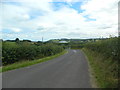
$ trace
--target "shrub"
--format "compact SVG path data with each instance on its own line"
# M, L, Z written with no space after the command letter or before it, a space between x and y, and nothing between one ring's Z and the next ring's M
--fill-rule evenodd
M119 45L120 38L111 38L106 40L102 40L95 42L88 43L84 46L87 48L93 51L96 51L102 54L107 58L111 58L115 61L116 60L117 61L119 57L119 49L120 43Z
M100 40L96 42L94 42L86 43L84 47L85 47L86 51L87 55L88 53L88 56L92 58L92 59L89 58L92 63L92 65L97 75L95 76L99 77L97 79L101 85L99 86L106 88L111 88L112 86L112 88L116 87L114 88L118 87L118 81L119 79L118 74L120 70L120 68L118 64L119 64L118 62L120 59L119 55L120 53L120 36L119 38L115 37L117 38L112 38L105 40ZM95 69L98 68L100 69Z
M3 65L11 64L17 62L17 61L28 60L33 60L37 58L41 58L52 55L59 53L63 51L63 47L59 45L49 44L42 45L40 46L32 44L29 42L22 42L18 43L12 42L3 42L2 45L3 46L2 49L2 61Z

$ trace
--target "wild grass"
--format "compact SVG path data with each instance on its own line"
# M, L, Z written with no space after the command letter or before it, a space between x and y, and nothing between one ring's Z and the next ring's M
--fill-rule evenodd
M97 86L101 88L117 88L118 86L118 72L115 70L118 69L118 64L111 59L112 58L107 58L100 53L99 53L95 51L93 51L89 49L83 48L82 50L84 51L88 58L88 60L90 64L91 68L92 68L94 73L93 74L96 80Z

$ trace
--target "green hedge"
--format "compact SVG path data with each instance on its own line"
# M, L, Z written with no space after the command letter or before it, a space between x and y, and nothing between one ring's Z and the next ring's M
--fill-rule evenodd
M93 51L96 51L100 53L107 58L111 58L115 61L118 61L116 60L120 59L119 55L120 53L120 49L119 48L120 44L119 41L120 43L120 38L119 38L115 37L117 38L112 38L105 40L100 40L96 42L87 43L85 46L87 48Z
M84 44L79 44L75 45L71 45L71 49L80 49L84 47Z
M2 64L5 65L14 63L18 61L27 60L33 60L38 58L42 58L48 56L54 55L63 51L63 47L58 45L51 44L47 44L39 46L29 43L25 42L18 43L12 42L3 42L2 45Z
M118 64L119 64L118 62L120 59L120 36L119 38L115 37L116 38L112 38L104 40L100 40L96 42L86 43L84 47L87 55L88 55L89 58L91 62L91 66L92 66L95 72L97 79L100 84L100 86L105 88L118 87L118 81L119 79L118 74L120 70L120 68Z

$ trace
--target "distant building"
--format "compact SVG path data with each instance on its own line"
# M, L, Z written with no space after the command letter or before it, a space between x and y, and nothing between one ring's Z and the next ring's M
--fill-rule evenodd
M66 41L59 41L59 43L69 43Z

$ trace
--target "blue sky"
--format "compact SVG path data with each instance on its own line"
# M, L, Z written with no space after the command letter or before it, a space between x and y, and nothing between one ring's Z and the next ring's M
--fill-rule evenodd
M24 39L37 40L41 40L42 37L44 37L45 41L50 39L65 38L90 38L105 37L109 37L109 35L116 36L117 36L117 6L118 0L111 0L107 1L101 0L62 0L64 1L56 0L22 0L5 0L1 2L2 6L1 8L0 6L2 21L2 29L1 27L2 33L2 37L4 40L9 39L13 39L17 38Z
M50 2L53 6L54 10L58 10L62 8L63 6L74 9L79 13L84 12L82 11L85 11L80 8L83 3L81 2L67 3L69 2Z

